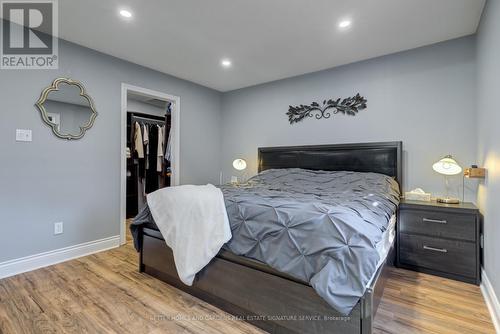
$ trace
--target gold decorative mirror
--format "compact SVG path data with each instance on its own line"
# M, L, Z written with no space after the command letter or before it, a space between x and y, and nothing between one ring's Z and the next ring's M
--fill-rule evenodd
M64 139L72 140L81 139L85 134L93 125L98 114L95 109L92 99L86 92L84 86L79 82L65 78L58 78L48 87L44 89L39 99L35 105L40 111L43 121L49 126L57 137Z

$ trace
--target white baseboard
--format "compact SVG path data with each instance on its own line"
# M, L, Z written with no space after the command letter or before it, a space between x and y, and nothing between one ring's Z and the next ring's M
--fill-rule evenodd
M118 247L120 246L120 235L88 242L76 245L54 250L29 256L0 263L0 279L37 269L66 261L84 256L103 251Z
M484 269L482 269L482 282L480 286L481 290L490 313L497 333L500 333L500 305L499 301Z

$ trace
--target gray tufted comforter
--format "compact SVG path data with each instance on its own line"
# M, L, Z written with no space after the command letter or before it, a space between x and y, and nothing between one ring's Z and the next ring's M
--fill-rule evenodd
M399 202L399 190L397 182L390 177L381 174L371 173L314 171L300 169L277 169L265 171L252 178L244 185L227 185L221 187L233 236L225 247L235 254L255 259L273 268L310 284L320 296L339 312L345 315L349 314L365 291L367 285L377 269L379 255L376 248ZM140 225L154 223L149 210L146 206L134 220L131 229L137 249L139 247L138 229Z
M377 269L379 255L376 248L399 202L399 190L397 182L390 177L381 174L371 173L314 171L300 169L276 169L265 171L250 179L247 184L238 186L222 186L233 237L225 246L233 253L258 260L277 270L309 283L321 297L342 314L348 315L365 291L367 285Z

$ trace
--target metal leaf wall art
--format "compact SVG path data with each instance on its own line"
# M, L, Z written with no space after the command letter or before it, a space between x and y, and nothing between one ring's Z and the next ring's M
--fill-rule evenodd
M289 110L287 113L290 124L293 124L303 120L307 117L315 117L316 119L329 118L333 115L340 113L352 116L354 116L361 110L365 109L367 106L367 100L358 93L356 96L343 99L338 98L337 100L329 99L331 100L324 100L322 105L316 102L314 102L309 105L289 106Z

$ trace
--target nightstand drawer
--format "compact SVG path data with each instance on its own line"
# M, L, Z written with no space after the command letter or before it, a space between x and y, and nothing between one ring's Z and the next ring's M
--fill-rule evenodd
M466 240L476 242L476 215L468 214L457 214L448 212L415 210L406 209L400 211L400 232L411 234L422 234L434 237L441 237L453 239Z
M472 278L476 277L476 244L471 242L447 240L416 235L410 235L401 233L400 236L400 262L404 264L410 265Z

